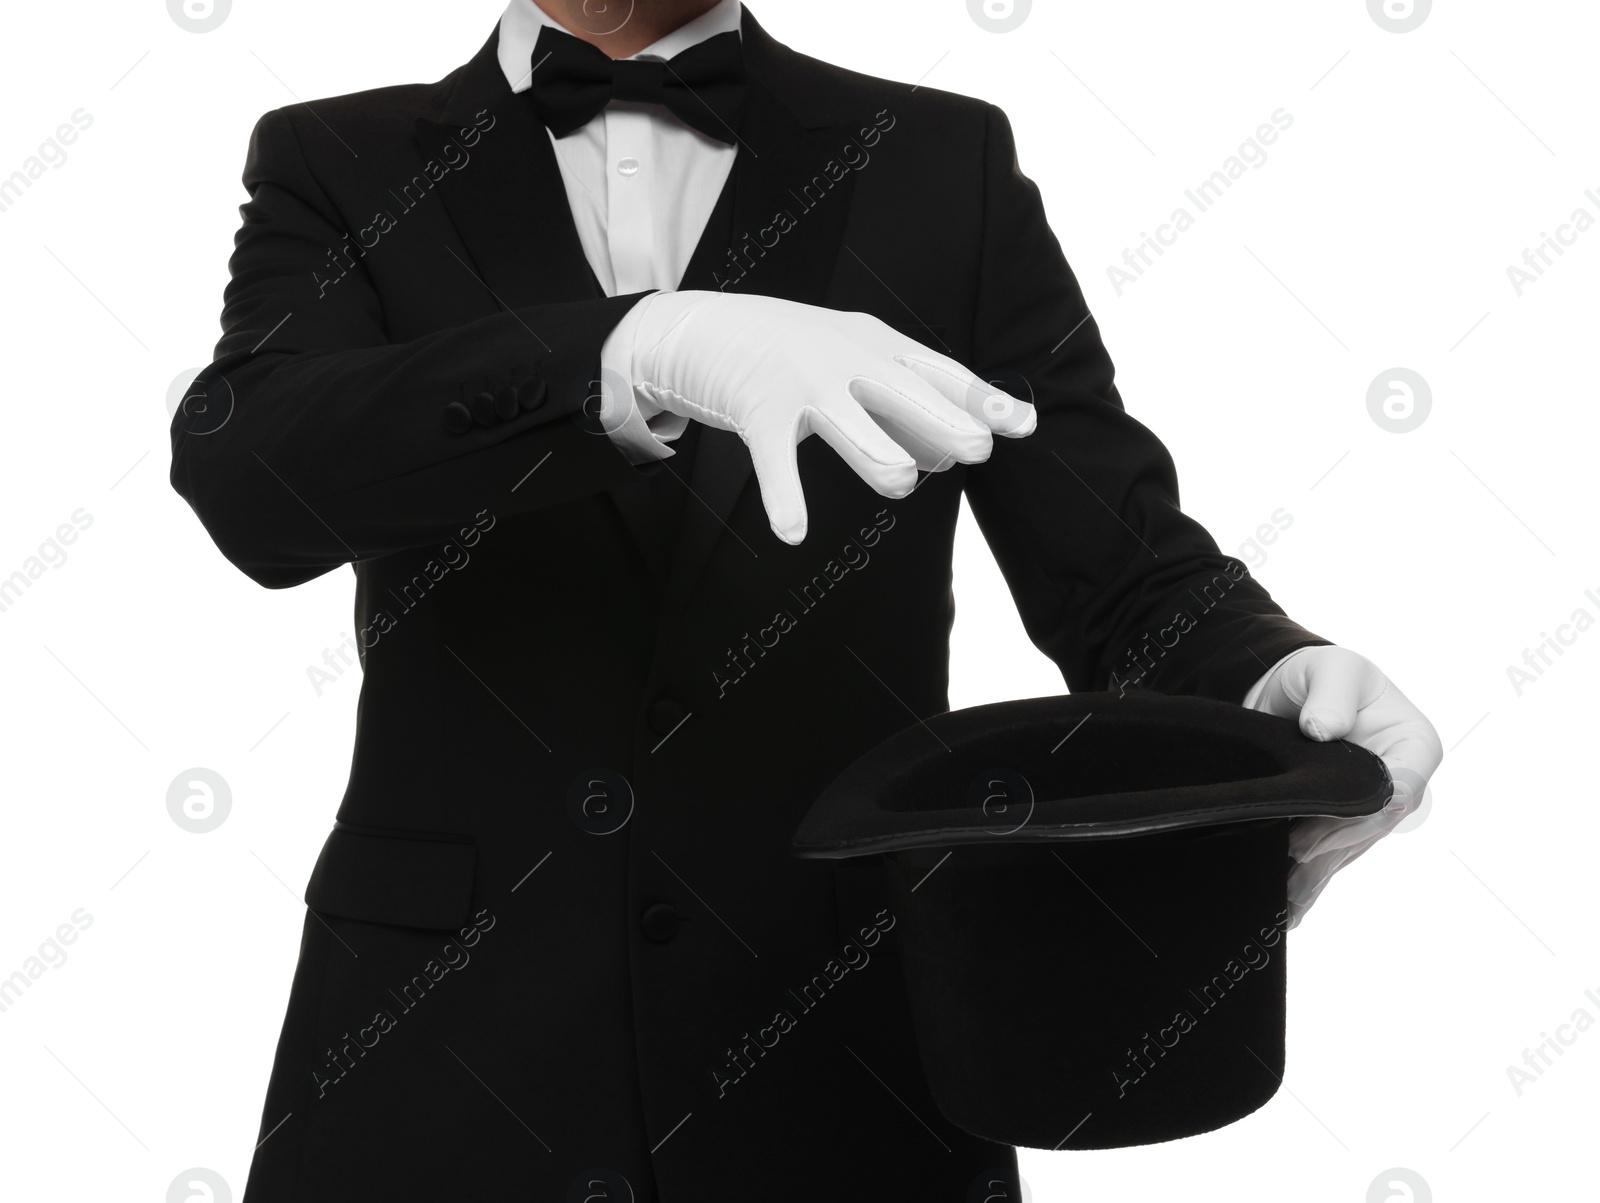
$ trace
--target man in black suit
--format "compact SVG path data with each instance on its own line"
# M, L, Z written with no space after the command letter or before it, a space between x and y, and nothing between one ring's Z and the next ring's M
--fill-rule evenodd
M247 1191L248 1203L376 1198L921 1199L1016 1196L1014 1154L944 1122L924 1085L876 869L793 858L788 841L813 797L850 759L915 719L946 710L952 540L964 492L1031 634L1075 690L1128 686L1209 695L1291 713L1317 738L1400 731L1426 777L1433 729L1369 663L1300 627L1179 508L1174 467L1157 438L1123 411L1109 359L998 109L981 101L845 72L777 44L735 0L660 0L622 29L583 29L582 6L515 0L482 51L439 83L382 89L267 113L254 129L217 355L174 420L172 480L227 558L262 586L285 589L351 563L364 675L352 776L308 890L303 940ZM1302 901L1382 829L1301 841Z

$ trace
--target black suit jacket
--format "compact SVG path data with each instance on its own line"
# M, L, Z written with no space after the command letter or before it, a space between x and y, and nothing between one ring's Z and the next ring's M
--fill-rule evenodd
M584 258L544 129L499 72L494 39L440 83L382 89L267 113L254 130L217 354L174 422L172 480L227 558L265 587L289 587L351 563L365 670L350 783L307 892L308 915L249 1184L249 1201L565 1197L570 1185L622 1174L644 1198L653 1174L666 1200L964 1198L971 1183L1014 1173L1011 1151L966 1136L941 1119L924 1086L876 867L797 861L788 840L815 793L853 757L918 717L946 710L952 539L964 490L1031 634L1074 690L1137 686L1239 699L1267 664L1318 638L1295 624L1179 508L1174 467L1158 439L1123 410L1107 354L998 109L979 100L857 75L800 55L772 40L746 10L742 27L751 88L735 168L682 286L760 293L876 316L1035 400L1040 426L1026 440L997 439L989 462L930 475L899 502L875 495L818 439L799 448L810 534L795 548L772 536L744 448L733 434L696 428L692 461L635 469L581 414L604 337L638 296L602 297ZM472 397L512 384L502 412ZM651 509L676 494L681 523ZM454 401L479 409L464 430Z

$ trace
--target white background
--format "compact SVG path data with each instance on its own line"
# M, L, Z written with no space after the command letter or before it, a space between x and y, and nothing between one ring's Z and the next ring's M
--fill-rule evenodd
M1581 206L1600 219L1593 71L1600 12L1583 2L1442 2L1414 33L1382 30L1360 0L1042 4L1011 34L982 30L959 0L758 0L768 32L800 50L869 73L984 97L1003 106L1117 363L1125 403L1172 448L1189 509L1309 628L1374 658L1433 719L1448 750L1425 820L1344 871L1293 936L1287 1087L1262 1111L1214 1135L1131 1151L1020 1155L1034 1199L1364 1200L1380 1170L1411 1168L1440 1200L1593 1199L1600 1031L1587 1030L1519 1097L1506 1070L1580 1008L1600 1021L1596 915L1593 681L1600 631L1585 631L1519 696L1506 670L1580 608L1600 619L1600 564L1592 536L1598 229L1587 231L1519 297L1505 269ZM270 593L228 566L168 484L168 386L211 358L249 128L268 108L390 83L437 79L476 51L498 18L498 0L241 0L213 33L182 31L157 0L8 6L0 49L0 178L16 169L79 108L94 122L0 218L0 318L8 399L0 466L0 576L10 575L79 508L93 523L0 619L5 837L0 843L0 977L17 970L79 907L93 922L0 1019L0 1113L7 1198L160 1201L180 1170L204 1165L242 1191L299 936L302 889L346 781L358 682L353 672L315 695L305 671L349 629L349 573ZM1026 639L971 519L959 544L952 705L1061 691L1060 676ZM1294 123L1232 189L1119 297L1105 271L1281 107ZM228 822L197 837L167 817L168 784L196 765L216 770L233 790ZM1434 394L1428 421L1406 435L1382 430L1366 410L1370 382L1397 365L1422 374ZM1263 557L1243 544L1279 508L1293 519Z

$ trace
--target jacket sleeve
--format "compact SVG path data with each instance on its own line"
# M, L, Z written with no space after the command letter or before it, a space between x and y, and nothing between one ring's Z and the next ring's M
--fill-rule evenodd
M507 310L403 343L387 340L380 298L358 259L341 281L320 296L312 281L331 272L328 253L345 239L338 213L308 169L289 119L280 109L263 116L253 132L243 178L250 200L242 206L214 361L202 371L173 418L171 484L189 503L224 556L260 584L276 588L300 584L343 564L445 539L484 510L500 515L530 511L635 479L640 473L594 422L580 420L605 337L642 294ZM502 392L498 411L475 396Z
M1020 172L1009 122L1001 110L989 105L986 140L983 238L973 344L974 371L1037 405L1038 427L1022 440L997 437L991 459L968 470L965 487L972 511L1003 572L1032 642L1056 662L1072 691L1139 688L1241 701L1250 687L1279 658L1298 647L1329 642L1291 621L1241 563L1223 555L1204 528L1180 511L1175 465L1157 436L1126 413L1113 381L1113 365L1045 214L1038 188Z

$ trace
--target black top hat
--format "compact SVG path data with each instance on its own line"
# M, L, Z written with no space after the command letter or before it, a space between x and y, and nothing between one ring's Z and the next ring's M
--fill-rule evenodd
M905 728L856 760L818 797L793 841L803 857L877 857L883 864L922 1061L935 1099L950 1122L986 1139L1040 1148L1108 1148L1173 1139L1218 1128L1260 1107L1281 1083L1284 1062L1287 824L1297 816L1357 817L1381 811L1393 792L1388 770L1376 755L1345 741L1318 743L1303 736L1294 722L1211 699L1142 693L1078 693L953 710Z

